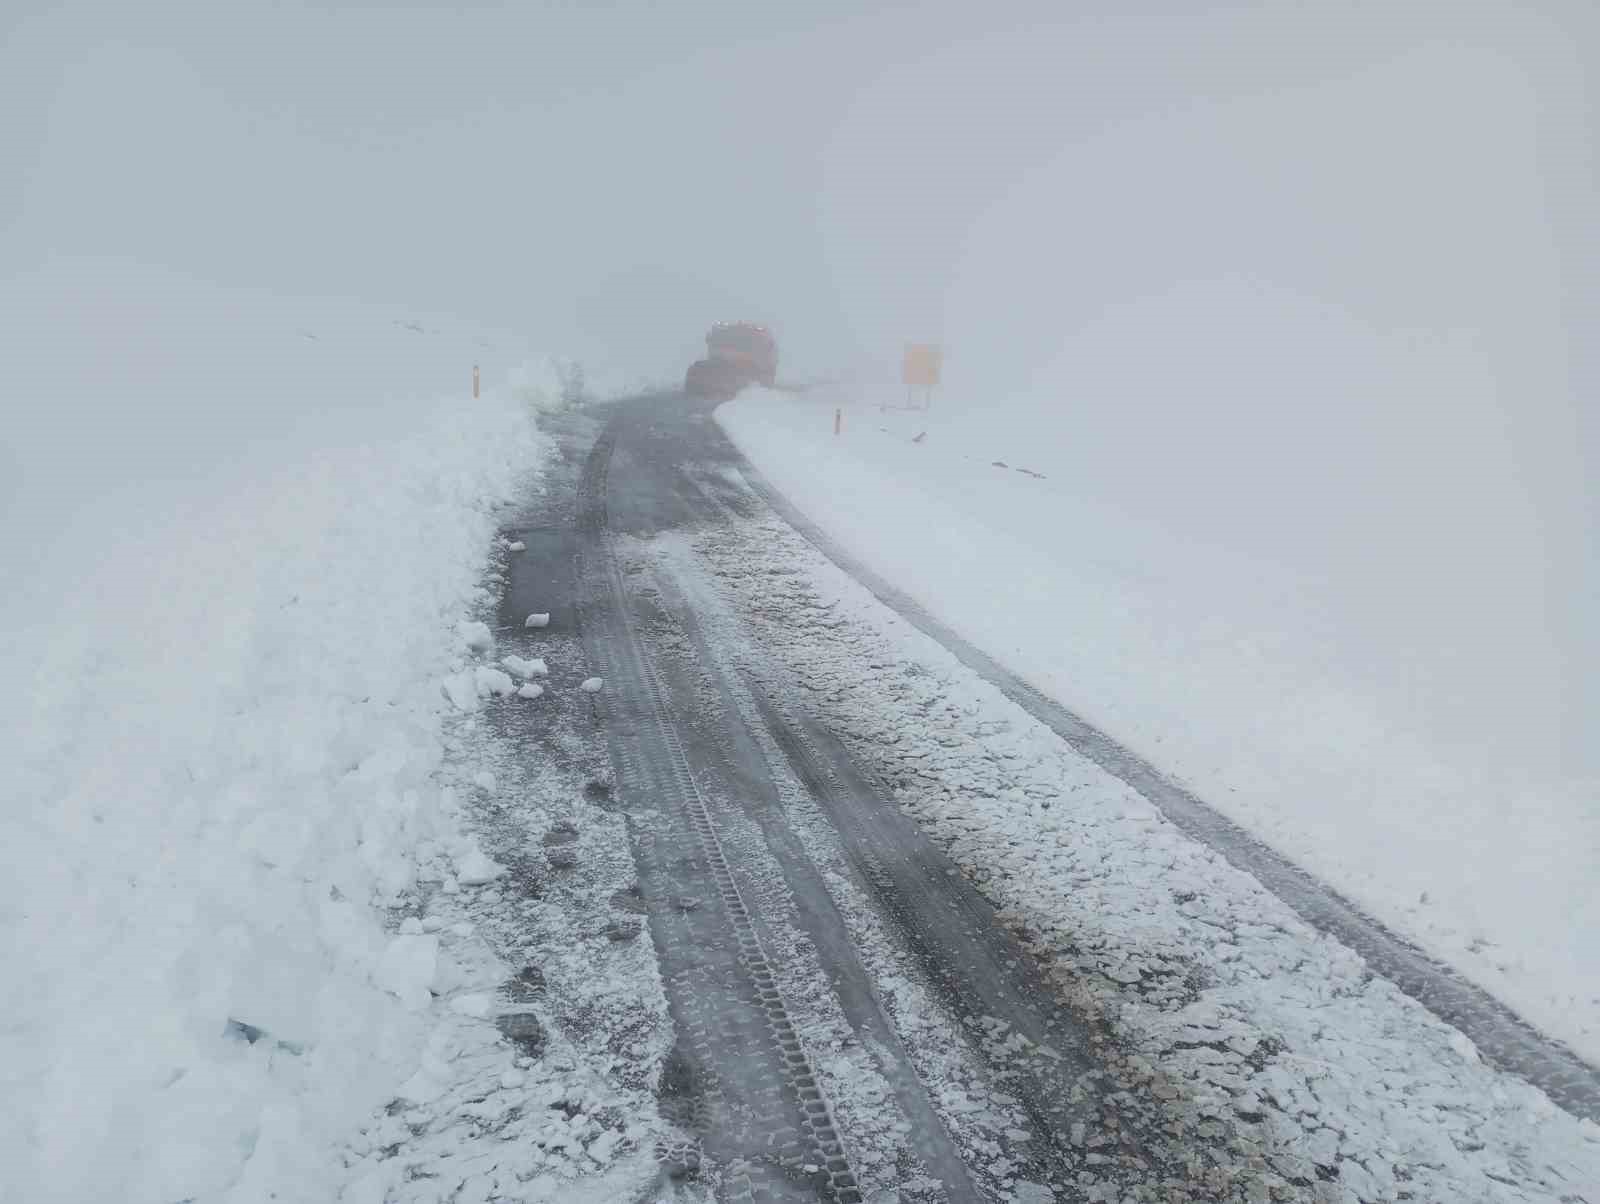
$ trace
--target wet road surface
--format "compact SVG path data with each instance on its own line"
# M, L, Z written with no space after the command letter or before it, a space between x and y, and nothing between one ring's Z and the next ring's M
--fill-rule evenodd
M1153 1085L1148 1067L1133 1077L1111 1034L1071 1009L970 880L885 793L880 775L855 761L823 704L796 700L760 645L715 599L716 581L679 537L780 515L890 604L1094 761L1154 799L1182 829L1209 841L1326 931L1355 933L1356 948L1447 1019L1489 1017L1489 1054L1509 1041L1520 1072L1549 1064L1548 1087L1582 1103L1593 1079L1485 996L1446 974L1240 833L1150 769L971 649L859 565L850 565L737 458L701 402L663 395L565 413L546 421L562 452L547 477L546 504L512 532L528 545L501 607L504 617L545 609L553 591L576 599L552 621L579 637L589 666L606 680L593 714L610 750L612 802L624 815L646 921L678 1038L660 1078L660 1102L688 1139L658 1153L666 1172L726 1200L863 1200L891 1190L897 1200L1262 1200L1257 1163L1222 1124L1194 1125L1180 1082Z
M857 1200L889 1184L903 1200L1082 1199L1087 1184L1128 1187L1182 1173L1155 1118L1119 1090L1100 1053L1106 1039L1059 1004L1028 955L967 878L854 764L835 735L743 664L750 651L702 629L698 575L644 555L645 540L739 520L764 503L755 493L705 485L734 456L703 406L678 398L648 398L563 416L549 427L562 443L568 480L557 466L546 491L576 496L575 506L513 533L528 545L502 613L542 607L553 582L570 582L577 600L571 616L593 672L606 679L595 710L612 754L614 803L625 814L644 912L679 1039L661 1079L662 1105L697 1141L661 1155L675 1174L706 1179L720 1200ZM934 1002L909 1047L877 981L891 961L896 982L910 974ZM825 821L803 837L793 819L799 800ZM863 956L864 923L879 946Z

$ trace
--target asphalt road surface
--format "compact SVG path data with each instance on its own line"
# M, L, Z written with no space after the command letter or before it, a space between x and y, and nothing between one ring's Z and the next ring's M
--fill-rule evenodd
M890 1184L900 1200L1262 1200L1261 1159L1226 1126L1186 1105L1187 1084L1127 1058L1110 1033L1066 1002L970 878L894 802L882 767L860 757L823 694L806 692L719 586L720 570L696 550L722 533L785 520L886 602L1087 757L1152 799L1182 831L1205 841L1473 1039L1492 1057L1579 1114L1600 1111L1595 1072L1255 842L1146 765L961 641L862 566L851 563L768 489L722 437L706 404L669 394L554 415L545 424L561 446L540 502L515 531L528 544L501 606L507 619L541 608L555 581L576 600L568 616L593 672L606 679L593 713L609 747L614 805L624 814L644 912L678 1039L660 1079L660 1104L690 1139L659 1154L667 1174L726 1200L861 1200ZM802 591L766 593L768 610L808 606Z

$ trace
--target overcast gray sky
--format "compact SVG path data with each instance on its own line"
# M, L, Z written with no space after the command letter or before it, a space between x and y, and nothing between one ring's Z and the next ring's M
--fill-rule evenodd
M671 362L705 319L747 312L779 323L792 347L821 361L941 334L969 353L953 361L1047 362L1072 329L1108 305L1202 272L1265 273L1315 295L1341 286L1395 292L1349 244L1356 234L1387 243L1412 230L1434 250L1483 208L1466 194L1464 219L1433 207L1450 191L1495 185L1508 165L1496 156L1471 169L1471 146L1538 134L1526 166L1555 186L1583 152L1577 107L1591 102L1581 70L1595 27L1585 4L1133 4L581 4L11 3L4 16L0 270L16 270L57 254L108 253L145 259L222 282L425 306ZM1572 188L1548 196L1554 236L1588 216ZM1511 98L1510 129L1475 130L1484 90ZM1305 94L1346 84L1353 111L1336 96L1304 126ZM1524 109L1571 105L1567 146L1558 114ZM1433 161L1446 175L1416 185Z
M1084 489L1109 503L1238 533L1248 544L1368 579L1395 572L1393 607L1483 606L1483 626L1557 631L1546 673L1588 683L1600 671L1595 586L1600 189L1595 160L1600 5L1571 2L1196 3L640 4L45 3L8 0L0 17L0 283L83 256L136 261L217 285L292 297L351 298L511 327L552 352L664 377L681 372L710 320L749 315L778 327L788 370L807 374L892 364L906 338L946 343L949 405L1030 407L1041 436L1081 445ZM115 400L52 396L58 427L76 404L87 414ZM7 406L40 410L33 389ZM16 436L15 463L39 461Z

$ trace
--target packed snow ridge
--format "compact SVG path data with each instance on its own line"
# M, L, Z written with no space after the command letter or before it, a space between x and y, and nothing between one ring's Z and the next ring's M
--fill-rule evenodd
M506 871L462 833L460 805L440 779L443 719L517 690L505 670L461 660L493 649L492 632L476 619L498 507L523 493L543 451L529 407L556 403L561 383L532 369L517 388L381 408L386 420L348 443L307 423L307 439L225 482L226 488L105 549L69 594L95 601L66 606L6 652L9 678L19 687L17 741L0 766L8 806L0 817L0 931L10 952L0 1044L0 1163L18 1200L324 1199L341 1177L337 1145L424 1068L448 929L437 923L389 933L385 912L412 889L422 868L446 857L442 889L489 888ZM332 355L333 336L306 345Z

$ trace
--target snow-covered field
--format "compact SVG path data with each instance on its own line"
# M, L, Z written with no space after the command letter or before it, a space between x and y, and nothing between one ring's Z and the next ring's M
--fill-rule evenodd
M434 934L391 935L383 909L409 890L423 861L471 874L481 855L462 831L462 809L437 772L445 755L441 682L471 655L458 623L479 603L499 505L527 487L541 452L530 409L561 401L562 366L533 356L517 337L359 307L242 295L125 265L80 265L6 282L0 301L10 351L4 379L6 503L0 541L6 560L0 807L0 1158L5 1200L329 1199L337 1190L336 1148L417 1072L431 1039L427 989L444 963ZM473 362L483 364L483 397L470 395Z
M1498 506L1508 486L1466 456L1406 458L1425 444L1389 446L1357 483L1336 477L1356 456L1324 442L1245 449L1206 443L1203 414L1186 419L1178 438L1124 424L1121 443L1062 407L938 404L931 411L880 410L876 392L841 388L798 397L757 391L718 411L722 425L771 482L842 544L968 639L1193 788L1195 792L1590 1058L1600 1057L1600 985L1595 972L1600 916L1600 821L1593 804L1595 781L1572 750L1582 704L1559 628L1538 621L1546 545L1527 543L1528 513ZM843 434L833 435L835 408L843 408Z

